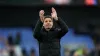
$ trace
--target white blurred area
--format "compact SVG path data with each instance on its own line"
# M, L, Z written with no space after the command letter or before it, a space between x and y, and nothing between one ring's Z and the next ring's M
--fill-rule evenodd
M53 4L62 5L66 5L70 4L72 0L44 0L46 4Z
M66 4L70 4L71 0L55 0L55 2L54 0L55 4L61 5Z
M14 46L14 48L15 56L23 56L21 51L21 47L18 45Z

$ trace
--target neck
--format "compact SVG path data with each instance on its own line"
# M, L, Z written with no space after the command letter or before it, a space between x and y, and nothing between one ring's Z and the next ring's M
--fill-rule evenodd
M51 28L47 28L46 31L49 31L50 29Z

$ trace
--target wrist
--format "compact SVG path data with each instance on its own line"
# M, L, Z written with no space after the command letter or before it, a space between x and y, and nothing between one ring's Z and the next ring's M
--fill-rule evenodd
M53 18L57 21L58 19L58 17Z

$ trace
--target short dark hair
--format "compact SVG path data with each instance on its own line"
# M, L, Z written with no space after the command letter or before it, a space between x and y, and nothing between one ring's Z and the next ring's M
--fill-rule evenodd
M45 17L44 15L44 20L45 18L49 18L53 19L50 15L46 15Z

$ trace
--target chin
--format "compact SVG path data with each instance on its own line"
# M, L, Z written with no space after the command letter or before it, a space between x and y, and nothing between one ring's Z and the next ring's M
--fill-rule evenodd
M53 27L47 27L51 29Z
M51 29L49 26L47 29Z

